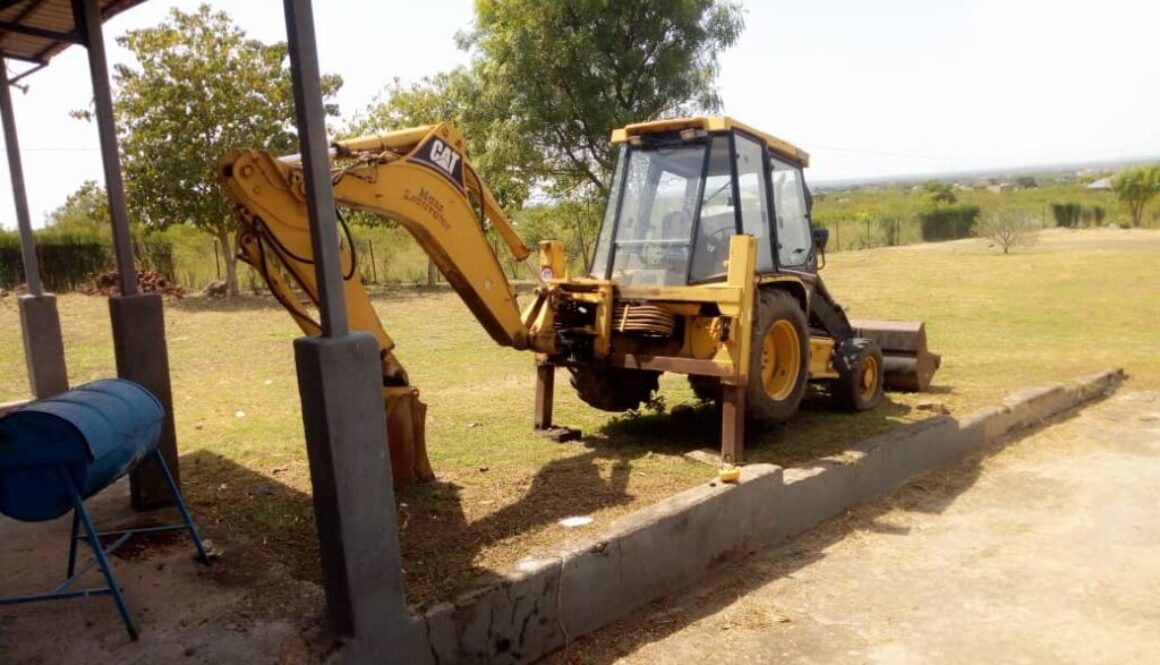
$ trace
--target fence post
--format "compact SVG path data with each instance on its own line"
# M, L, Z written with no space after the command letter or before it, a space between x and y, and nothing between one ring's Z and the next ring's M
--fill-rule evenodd
M372 283L378 284L377 269L373 248L373 240L368 237L368 249L372 271Z

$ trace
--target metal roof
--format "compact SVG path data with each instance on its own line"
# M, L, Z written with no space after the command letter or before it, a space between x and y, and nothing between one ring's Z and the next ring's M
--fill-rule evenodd
M54 56L74 44L83 43L83 37L74 22L72 8L73 0L0 0L0 57L21 60L43 66ZM96 0L103 22L123 11L141 3L146 0Z
M715 117L694 117L636 123L614 130L611 139L613 143L621 143L627 141L629 137L651 133L676 131L689 128L702 129L709 132L731 131L737 129L747 133L765 142L772 151L803 167L809 167L809 153L781 139L753 128L729 117L717 116Z

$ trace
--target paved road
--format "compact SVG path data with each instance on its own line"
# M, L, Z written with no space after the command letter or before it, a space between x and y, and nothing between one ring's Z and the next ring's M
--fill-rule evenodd
M1122 393L989 456L924 479L875 504L862 507L780 548L752 556L713 576L696 593L647 607L628 621L581 640L546 661L554 664L735 663L1160 663L1160 393Z

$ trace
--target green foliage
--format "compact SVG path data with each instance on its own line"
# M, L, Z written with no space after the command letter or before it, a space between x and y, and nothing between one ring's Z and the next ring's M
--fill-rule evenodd
M1090 207L1082 207L1081 218L1085 226L1101 226L1106 216L1106 209L1100 206L1094 206Z
M876 221L885 246L896 246L901 244L901 235L903 221L896 216L881 217Z
M922 239L926 241L940 241L972 237L974 224L980 213L980 207L967 204L955 204L934 208L921 213L919 217L921 227Z
M469 159L504 210L518 210L530 195L539 157L527 141L521 140L518 128L507 111L505 102L484 86L476 70L461 67L448 72L438 73L406 86L396 78L363 112L356 115L344 133L351 137L447 121L463 134L468 143Z
M116 265L112 245L107 236L99 237L88 231L80 233L66 233L59 231L43 230L36 233L36 249L42 280L46 289L53 292L61 293L75 290L91 281L98 274L114 270ZM172 280L175 273L175 262L171 244L162 239L136 232L133 237L135 260L138 269L155 271ZM19 235L14 232L0 232L0 286L11 288L25 281Z
M1081 205L1077 203L1051 203L1050 206L1053 217L1058 227L1069 228L1078 228L1081 215Z
M1112 179L1112 189L1117 199L1128 207L1133 227L1139 227L1142 219L1144 209L1148 202L1160 192L1160 165L1136 167L1123 171Z
M590 196L555 203L532 206L522 211L515 220L519 233L527 245L533 248L542 240L563 239L571 273L575 275L585 274L592 260L594 241L600 225L605 202Z
M214 179L217 162L232 147L261 147L276 152L295 152L293 96L285 43L266 44L246 37L225 12L214 12L205 4L191 14L172 8L169 19L155 27L130 31L116 41L135 55L137 66L117 65L115 71L115 111L121 143L126 188L131 208L145 225L157 228L183 223L191 224L215 236L224 245L231 291L237 292L230 233L233 226L226 200ZM340 77L328 75L321 78L324 97L332 97L341 85ZM327 113L337 115L337 107L328 103Z
M531 145L543 157L536 175L551 192L561 195L591 188L599 199L605 199L616 152L608 140L612 130L629 123L719 109L721 101L714 87L719 52L735 43L743 28L742 9L729 0L577 0L570 2L542 2L538 0L478 0L474 30L460 36L461 45L476 52L475 66L490 97L502 101L502 112L514 122L515 136Z
M46 228L37 236L41 238L55 237L84 238L95 243L111 240L111 220L106 193L96 182L91 180L85 182L74 192L68 196L64 204L49 214L46 220Z
M938 204L952 205L956 203L957 199L951 185L935 180L931 180L924 183L922 187L924 191L933 203Z

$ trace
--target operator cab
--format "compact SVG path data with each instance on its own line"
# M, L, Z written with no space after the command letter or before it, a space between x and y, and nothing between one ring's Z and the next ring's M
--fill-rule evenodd
M810 230L808 197L801 169L809 164L807 152L723 116L642 123L615 130L612 141L621 145L608 202L590 272L594 278L610 279L622 285L682 286L725 280L731 236L743 233L753 235L758 242L757 273L765 274L783 271L816 274L816 258Z

